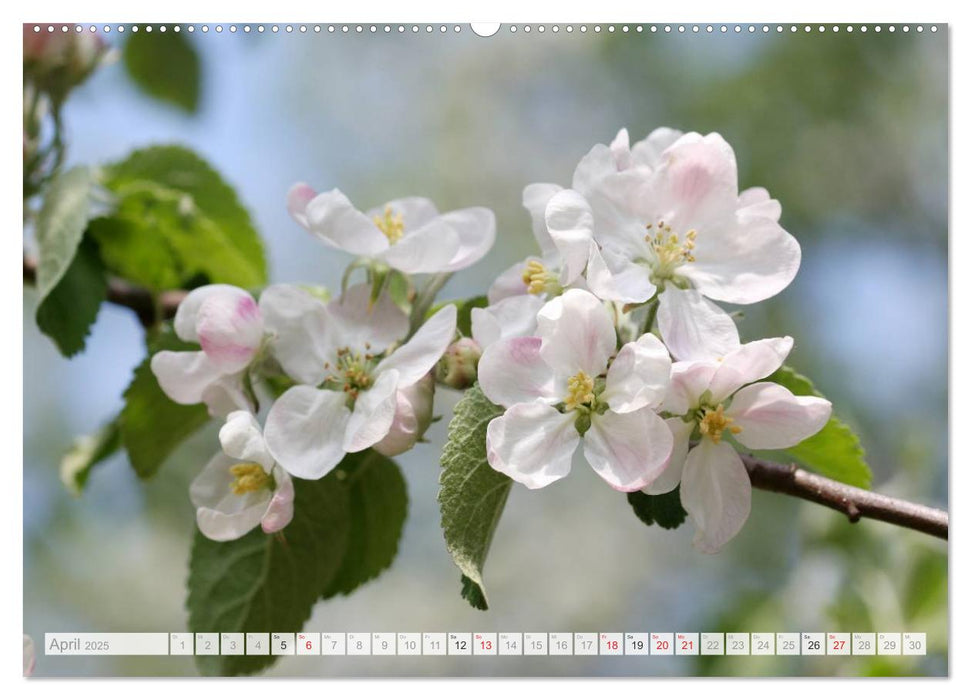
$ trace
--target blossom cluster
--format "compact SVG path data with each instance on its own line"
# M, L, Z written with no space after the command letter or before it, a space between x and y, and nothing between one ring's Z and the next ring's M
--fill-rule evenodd
M293 518L293 479L319 479L335 468L346 454L372 448L390 457L408 450L421 439L431 420L436 381L459 388L477 379L485 397L506 410L487 425L486 453L490 467L535 490L567 476L578 448L594 471L616 491L664 494L680 487L680 501L696 526L695 546L705 552L716 552L738 533L750 513L751 483L735 445L750 449L778 449L795 445L819 431L829 419L832 406L822 398L797 396L766 379L782 365L794 344L790 336L742 343L734 319L719 304L751 304L773 297L792 281L800 265L800 244L779 225L781 207L762 187L738 191L736 156L722 137L661 128L633 146L622 129L610 145L596 144L576 167L570 187L532 183L522 193L540 252L504 271L489 289L487 306L471 309L471 338L460 337L454 304L431 311L431 299L419 291L408 314L388 290L388 275L435 275L424 289L437 291L435 280L480 261L495 241L495 218L490 210L476 207L440 214L429 200L411 196L360 212L340 190L318 193L302 183L292 187L286 204L294 220L326 245L357 256L349 271L364 267L368 282L347 287L336 299L326 300L316 290L293 285L271 285L255 300L247 291L214 284L192 291L179 308L173 325L180 339L200 345L199 351L157 353L151 365L165 393L180 404L205 403L213 415L227 416L219 435L223 452L212 459L190 488L201 532L214 539L235 539L259 524L267 533L279 530ZM274 387L261 429L258 393L263 385Z

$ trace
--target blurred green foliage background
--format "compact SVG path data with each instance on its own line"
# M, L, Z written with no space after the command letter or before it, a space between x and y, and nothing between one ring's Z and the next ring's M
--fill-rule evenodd
M298 33L275 36L210 34L189 37L201 68L196 99L155 100L135 90L120 62L100 69L65 106L69 164L106 162L140 146L178 141L196 149L235 186L266 240L273 280L336 284L347 257L318 245L288 218L283 202L287 187L301 179L320 189L339 187L362 208L411 193L430 196L442 210L484 204L498 214L498 244L486 259L450 283L445 298L477 295L506 266L534 250L528 217L520 205L521 187L536 180L568 184L574 164L596 142L608 142L622 125L638 140L658 125L723 134L736 150L742 186L764 185L783 205L782 223L803 245L803 263L798 279L781 295L744 312L742 339L789 334L797 339L791 363L811 377L863 439L879 491L946 508L948 501L948 59L947 32L817 33L652 33L508 32L480 39L463 26L460 33ZM475 612L459 596L459 576L442 543L435 496L445 420L401 463L409 485L410 511L397 561L390 571L351 596L318 605L308 630L329 631L912 631L928 633L927 657L769 657L285 658L270 673L284 675L691 675L772 675L947 674L947 543L877 522L850 524L838 514L776 494L755 493L752 517L739 537L718 556L701 555L690 548L691 526L672 532L643 527L625 503L578 460L571 477L537 493L514 487L486 569L491 610ZM142 354L142 331L133 314L104 307L84 354L68 363L34 326L35 293L24 289L24 628L38 640L52 631L184 631L184 584L194 518L186 487L217 446L214 425L184 444L155 479L139 483L121 455L98 467L81 499L70 496L58 480L58 462L75 436L93 431L120 408L122 392ZM179 675L195 673L189 658L41 658L36 675ZM140 54L137 70L164 69L164 52ZM442 389L438 409L447 419L458 396Z

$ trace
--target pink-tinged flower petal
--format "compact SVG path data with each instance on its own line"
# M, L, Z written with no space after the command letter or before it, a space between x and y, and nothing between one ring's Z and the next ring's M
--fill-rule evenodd
M560 282L564 285L569 284L581 275L587 263L594 234L594 217L590 205L580 193L573 190L562 190L549 199L546 210L546 222L549 233L563 259Z
M292 479L286 471L277 466L273 469L272 473L276 486L271 499L261 520L261 527L265 533L270 534L284 529L292 520L294 512L294 502L295 494Z
M202 402L203 391L222 376L220 369L202 352L186 352L160 351L153 356L150 365L164 393L176 403L190 405Z
M778 222L781 216L781 204L776 200L771 198L767 190L761 187L753 187L740 192L738 202L738 214L747 217L751 216L768 218Z
M432 221L439 215L437 209L431 200L421 197L406 197L390 201L383 206L372 208L366 212L366 216L371 220L375 217L383 217L389 207L393 215L400 215L406 231L419 228Z
M346 393L322 390L306 386L297 386L286 391L272 406L266 420L264 432L267 447L277 463L292 475L303 479L319 479L331 471L344 457L343 441L350 413L346 405Z
M376 256L390 266L408 274L438 273L446 270L459 253L462 242L458 231L441 216L415 229L405 228L402 237L389 248Z
M35 667L36 655L34 643L31 637L25 634L23 637L23 676L28 677L32 675ZM27 35L25 29L25 39Z
M203 305L212 298L219 298L225 306L232 308L234 302L250 296L248 292L232 285L220 284L213 284L199 287L191 291L179 305L173 322L173 326L177 336L181 339L188 342L199 342L198 328L199 313Z
M376 354L384 351L392 344L402 339L408 332L408 319L406 314L398 307L387 293L381 294L375 303L371 305L371 287L363 283L352 286L339 298L327 303L325 323L330 322L331 328L327 330L327 353L332 356L339 347L347 347L356 352L368 351Z
M531 489L541 488L566 476L570 471L572 458L580 439L574 425L574 416L570 414L561 414L554 407L539 403L523 403L514 405L501 416L492 420L487 429L486 447L489 464L496 470Z
M268 472L274 467L274 460L266 448L261 428L255 417L247 411L234 411L227 416L226 422L219 431L219 438L224 454L244 462L254 462L259 464Z
M695 425L694 421L686 422L679 417L675 417L664 420L673 437L673 448L667 464L659 476L651 483L641 490L645 493L651 495L660 495L674 490L680 483L690 445L690 438Z
M671 455L673 444L671 432L663 421L650 407L629 413L619 414L612 411L591 417L591 426L584 436L584 454L593 469L614 489L626 492L637 491L651 483L661 475Z
M654 170L661 162L663 152L684 135L681 131L665 127L659 127L652 131L647 138L636 143L631 148L631 162L633 167L644 167Z
M540 400L547 403L557 403L565 392L565 385L558 387L552 371L540 355L542 340L537 337L520 337L499 340L484 350L478 366L478 381L486 397L495 404L510 407L516 404Z
M386 456L395 456L411 449L424 434L431 423L435 388L435 377L430 373L411 386L396 392L396 403L393 421L387 435L379 442L372 446L374 450Z
M372 387L360 393L356 400L352 414L347 424L343 444L344 452L358 452L371 446L383 439L388 433L393 422L397 403L396 396L399 384L398 371L391 369L380 374Z
M305 228L326 244L355 255L374 256L388 249L389 241L372 219L356 209L340 190L335 189L317 195L305 204L304 209L293 218ZM294 199L294 204L301 202L306 196L306 191L301 191Z
M682 504L697 528L693 543L698 550L707 553L716 553L741 530L749 515L751 508L751 483L744 465L735 450L726 442L714 443L708 439L704 439L689 452L682 475L680 495Z
M609 146L616 170L625 170L631 167L631 153L629 135L627 128L621 128Z
M713 362L684 361L686 362L676 362L672 365L671 380L668 391L659 410L675 415L681 416L698 407L700 397L708 388L719 365Z
M523 277L526 265L531 260L537 259L532 257L516 263L502 272L489 288L487 296L490 305L496 304L509 297L525 295L529 292Z
M441 220L452 228L459 240L459 247L449 262L440 271L451 272L463 269L479 261L487 254L494 244L496 235L496 224L494 212L484 207L472 207L450 212L442 216Z
M559 254L555 244L550 236L546 223L546 210L549 200L557 193L564 189L558 185L546 183L535 183L526 186L523 191L522 202L531 217L533 234L544 257Z
M772 382L761 382L744 387L734 395L731 406L727 412L741 430L735 437L742 444L751 449L780 449L794 446L820 431L826 424L831 416L832 406L830 402L822 398L811 396L795 396L787 389Z
M263 489L239 495L232 492L232 484L236 477L229 470L240 461L223 454L216 454L190 485L190 499L197 508L196 516L198 528L207 538L217 541L227 541L237 539L258 525L272 497L270 490Z
M678 272L689 279L702 294L715 300L731 303L750 304L772 297L787 287L798 271L801 258L799 242L770 217L739 213L737 220L730 220L722 229L706 231L699 227L694 255L697 261L682 266Z
M252 296L242 290L231 287L227 290L209 294L199 306L196 318L196 329L200 345L211 361L225 373L242 371L253 359L263 339L264 327L260 310Z
M629 256L605 246L602 250L592 245L587 267L586 278L589 289L601 299L623 303L639 303L647 301L656 293L656 287L650 280L650 269L636 262Z
M646 406L657 407L665 397L669 386L672 363L667 350L658 338L651 334L645 334L636 341L625 344L618 353L607 373L605 390L601 397L609 406L611 412L623 414L638 410Z
M614 154L611 148L602 144L597 144L581 159L574 172L572 182L572 189L583 195L588 194L607 177L617 173L618 169Z
M395 370L399 373L398 386L402 388L410 386L426 375L436 364L454 338L457 318L457 311L454 305L448 304L438 311L421 326L411 339L379 363L375 371L379 373Z
M472 308L471 313L471 323L472 337L482 349L503 338L534 336L536 331L538 313L544 304L543 300L535 295L520 295L507 298L486 308Z
M709 387L713 404L724 400L744 385L761 379L775 372L782 364L792 349L793 339L788 336L783 337L764 339L747 343L725 356L711 380Z
M740 341L736 325L730 316L716 305L706 299L695 289L684 290L669 285L660 296L657 318L659 330L672 355L679 360L719 360L740 347Z
M328 315L324 303L303 289L292 285L274 285L264 290L260 298L259 305L263 316L265 329L272 337L271 352L288 375L300 384L317 385L323 381L327 373L324 366L329 360L334 341L328 337Z
M289 190L287 194L287 209L292 218L301 226L306 229L309 228L309 222L307 218L306 211L308 204L317 196L317 192L311 187L305 183L300 182L293 185Z
M538 335L543 341L540 354L559 379L565 380L582 370L591 377L596 377L606 369L608 361L616 349L616 332L609 313L601 301L585 290L570 289L560 296L546 303L537 315Z

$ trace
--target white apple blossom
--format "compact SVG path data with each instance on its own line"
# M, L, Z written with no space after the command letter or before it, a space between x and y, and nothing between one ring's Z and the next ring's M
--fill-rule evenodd
M293 516L294 488L291 478L275 461L268 450L259 425L253 415L246 411L233 411L218 434L223 452L214 456L190 486L190 499L197 509L196 516L199 529L206 537L218 541L237 540L259 524L266 533L278 532L289 524Z
M668 385L671 360L662 343L650 333L616 351L617 336L608 312L597 298L583 290L570 290L550 301L539 311L537 336L500 340L487 347L479 363L479 382L487 398L507 409L503 415L492 420L487 428L487 454L490 466L530 488L540 488L568 475L575 450L583 440L584 453L592 468L613 488L623 491L640 490L660 476L672 449L671 433L654 410L663 398Z
M738 345L738 333L730 317L710 300L739 304L755 303L777 294L789 284L798 270L801 254L797 241L778 224L781 209L762 187L738 192L735 153L720 135L689 133L679 137L658 155L657 148L626 170L605 174L589 190L563 190L550 199L545 213L550 234L561 250L569 249L576 270L585 264L587 287L602 299L625 303L642 303L659 294L658 325L667 346L677 359L716 359Z
M672 368L670 388L660 410L673 416L666 421L675 440L669 466L660 478L643 490L651 494L666 493L681 485L680 496L682 504L697 528L694 544L701 551L715 553L739 532L749 515L751 503L751 483L741 458L726 438L730 436L749 449L781 449L795 445L821 430L831 415L831 402L818 397L793 395L789 390L775 383L759 381L779 368L792 349L792 337L782 337L755 341L742 345L725 356L721 362L697 361L676 362ZM689 445L692 438L697 440L696 446Z
M265 432L270 454L293 476L317 480L333 469L347 453L361 451L382 441L392 428L399 405L399 392L413 386L430 372L455 336L456 306L446 305L426 321L405 344L392 348L408 333L408 319L386 293L371 305L369 287L363 284L350 287L342 297L325 305L306 294L287 318L277 317L272 351L286 373L300 384L287 390L273 405L267 417Z
M288 210L297 223L329 246L379 262L408 274L452 272L466 268L481 259L493 245L495 238L495 217L491 210L483 207L472 207L441 214L430 200L418 196L394 200L366 212L358 211L343 193L336 189L319 194L306 184L298 183L290 189L287 199Z

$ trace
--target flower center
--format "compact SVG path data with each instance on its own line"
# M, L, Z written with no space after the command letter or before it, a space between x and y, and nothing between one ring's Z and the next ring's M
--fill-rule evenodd
M721 440L723 431L727 430L733 434L741 433L742 427L733 424L733 419L724 414L724 408L723 404L719 404L716 409L706 409L704 415L699 424L699 429L702 436L707 436L717 445Z
M375 215L372 219L380 231L384 234L391 244L393 244L400 240L404 232L404 225L403 216L399 213L395 214L390 206L386 206L383 215Z
M581 370L576 374L568 379L567 383L568 393L564 400L565 408L572 411L581 406L585 406L589 407L595 399L594 386L594 379Z
M655 255L655 261L653 265L653 277L660 280L672 278L677 267L687 262L696 262L693 252L698 231L691 229L685 234L683 242L677 233L673 233L671 227L660 220L656 225L649 222L646 226L647 232L645 239L651 247Z
M556 275L545 267L540 261L534 260L529 260L525 268L522 279L527 286L528 293L536 295L546 292L553 294L557 294L561 289L558 283Z
M232 492L236 495L242 495L260 490L268 486L270 481L270 477L259 464L250 462L233 465L230 469L230 472L235 478L231 485Z
M336 366L327 361L324 366L326 370L334 370L326 377L325 381L336 383L344 392L349 394L352 399L356 399L360 391L368 389L373 383L371 372L374 359L374 355L369 352L363 354L352 352L349 348L345 347L337 350Z

